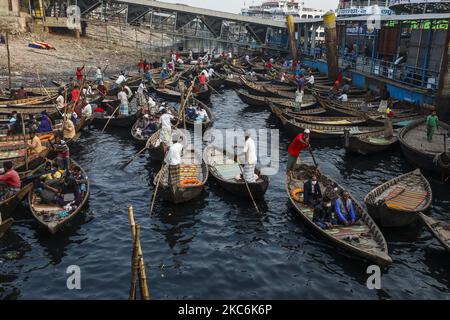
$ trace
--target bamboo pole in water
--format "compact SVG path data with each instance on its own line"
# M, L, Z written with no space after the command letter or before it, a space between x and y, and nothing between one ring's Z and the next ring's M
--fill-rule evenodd
M134 236L133 241L133 249L131 261L132 270L131 271L131 282L130 287L129 300L135 300L136 298L136 285L138 274L139 263L138 258L138 242ZM132 225L132 233L137 234L137 230L136 232L138 226L134 225L133 227Z
M128 210L130 223L132 232L133 245L132 268L132 273L130 295L130 300L135 300L136 294L136 282L139 277L139 283L141 294L141 299L146 300L150 300L150 295L147 282L147 277L145 269L145 265L140 240L140 226L135 224L134 215L132 206L129 206Z
M136 225L136 228L135 233L138 251L139 256L137 257L138 263L139 287L140 285L141 299L144 300L150 300L150 295L147 283L147 277L145 269L144 259L142 253L140 241L140 225Z

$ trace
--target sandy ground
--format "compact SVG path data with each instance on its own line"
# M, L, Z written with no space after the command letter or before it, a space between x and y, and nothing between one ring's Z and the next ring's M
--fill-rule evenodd
M135 37L135 31L123 32L123 39L109 37L109 42L101 41L103 29L99 30L93 27L88 29L88 37L83 37L78 40L73 36L68 34L36 33L18 34L10 37L10 49L12 78L13 86L18 86L22 84L30 86L39 86L38 73L43 83L49 84L49 80L63 80L67 81L69 76L75 76L76 67L85 65L85 70L90 76L94 75L96 66L104 67L109 66L106 70L106 76L116 74L120 71L136 70L136 65L141 56L152 61L159 58L161 54L159 50L155 54L144 48L136 48ZM5 45L0 45L0 88L7 86L7 51ZM32 41L44 41L54 46L57 50L46 50L29 48L28 44ZM99 38L92 38L97 34ZM154 34L155 39L159 36Z

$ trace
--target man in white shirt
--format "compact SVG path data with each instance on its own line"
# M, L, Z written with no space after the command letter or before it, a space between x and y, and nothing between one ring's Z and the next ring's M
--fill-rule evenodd
M102 71L100 67L97 67L96 72L96 82L99 86L103 80L103 75Z
M215 72L213 68L211 67L208 71L208 77L211 78L212 78L212 77L214 73Z
M171 186L177 186L180 181L180 167L183 148L182 144L179 141L179 137L175 134L172 138L173 143L170 147L164 160L166 164L168 164L169 177L168 178Z
M60 91L58 96L56 100L57 107L62 113L65 108L65 100L63 96L61 91Z
M120 85L125 82L126 82L127 79L125 78L124 73L125 72L121 72L121 73L117 79L116 79L115 83L116 85Z
M138 87L137 92L137 96L138 106L140 107L144 107L145 105L145 97L144 92L146 91L146 87L144 81L142 81Z
M163 109L161 112L162 114L159 120L160 126L161 124L160 138L161 142L165 144L166 146L170 146L172 142L172 127L171 120L174 119L174 116L168 113L166 109Z
M85 119L89 119L92 115L92 108L91 104L87 103L83 108L82 111L82 115Z
M126 116L130 115L129 114L129 103L127 95L125 92L123 87L122 86L117 96L120 101L119 111L121 115Z
M314 75L312 74L311 73L307 82L308 85L313 86L315 81Z
M342 95L338 97L338 101L339 100L343 102L347 102L348 101L348 97L346 93L343 93Z
M244 174L243 173L244 178L247 182L252 183L256 182L257 177L255 174L255 168L257 161L257 157L256 148L254 140L250 137L250 132L246 130L245 135L245 141L244 150L243 150L245 155Z
M177 166L181 164L181 159L183 147L181 143L178 141L179 139L175 133L172 139L173 144L171 145L165 158L165 162L170 166Z

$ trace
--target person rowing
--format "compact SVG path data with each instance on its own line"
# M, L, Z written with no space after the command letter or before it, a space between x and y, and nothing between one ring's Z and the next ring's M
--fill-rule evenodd
M309 129L305 129L303 133L298 134L291 143L288 148L287 172L288 176L292 173L301 151L305 149L310 149L310 139L309 134L310 136L310 131Z

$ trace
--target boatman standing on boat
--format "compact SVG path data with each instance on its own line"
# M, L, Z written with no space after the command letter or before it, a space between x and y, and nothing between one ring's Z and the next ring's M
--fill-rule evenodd
M303 99L304 93L303 89L302 89L298 87L296 91L295 98L295 106L294 110L295 112L299 112L301 111L301 107Z
M432 140L433 136L438 128L439 122L439 120L436 114L436 112L437 111L433 110L431 115L428 115L426 120L427 128L427 139L430 143Z
M124 87L121 87L117 97L120 101L120 105L119 110L120 114L124 116L128 116L129 114L129 108L128 103L129 105L128 97L124 89Z
M310 147L309 139L310 131L309 129L305 129L303 133L298 134L294 139L289 146L288 150L287 171L288 176L293 170L299 156L300 152L304 149L309 149Z
M253 139L252 139L249 131L247 130L245 133L245 140L244 149L243 151L245 155L245 161L243 173L244 178L247 182L252 183L256 182L255 172L255 168L257 161L257 155L255 143Z
M171 120L174 119L174 116L168 113L166 109L161 110L162 115L159 120L161 126L160 137L161 143L164 143L166 147L170 146L172 142L172 137Z
M96 70L96 81L97 85L100 85L103 81L103 74L101 68L98 66Z
M180 167L183 148L182 144L179 141L180 139L177 134L174 134L172 138L173 143L170 147L167 153L165 160L169 167L169 181L171 186L177 186L180 181L179 169Z
M83 81L84 77L83 72L84 68L84 64L82 67L77 67L76 72L76 76L77 80L79 83L81 85Z

